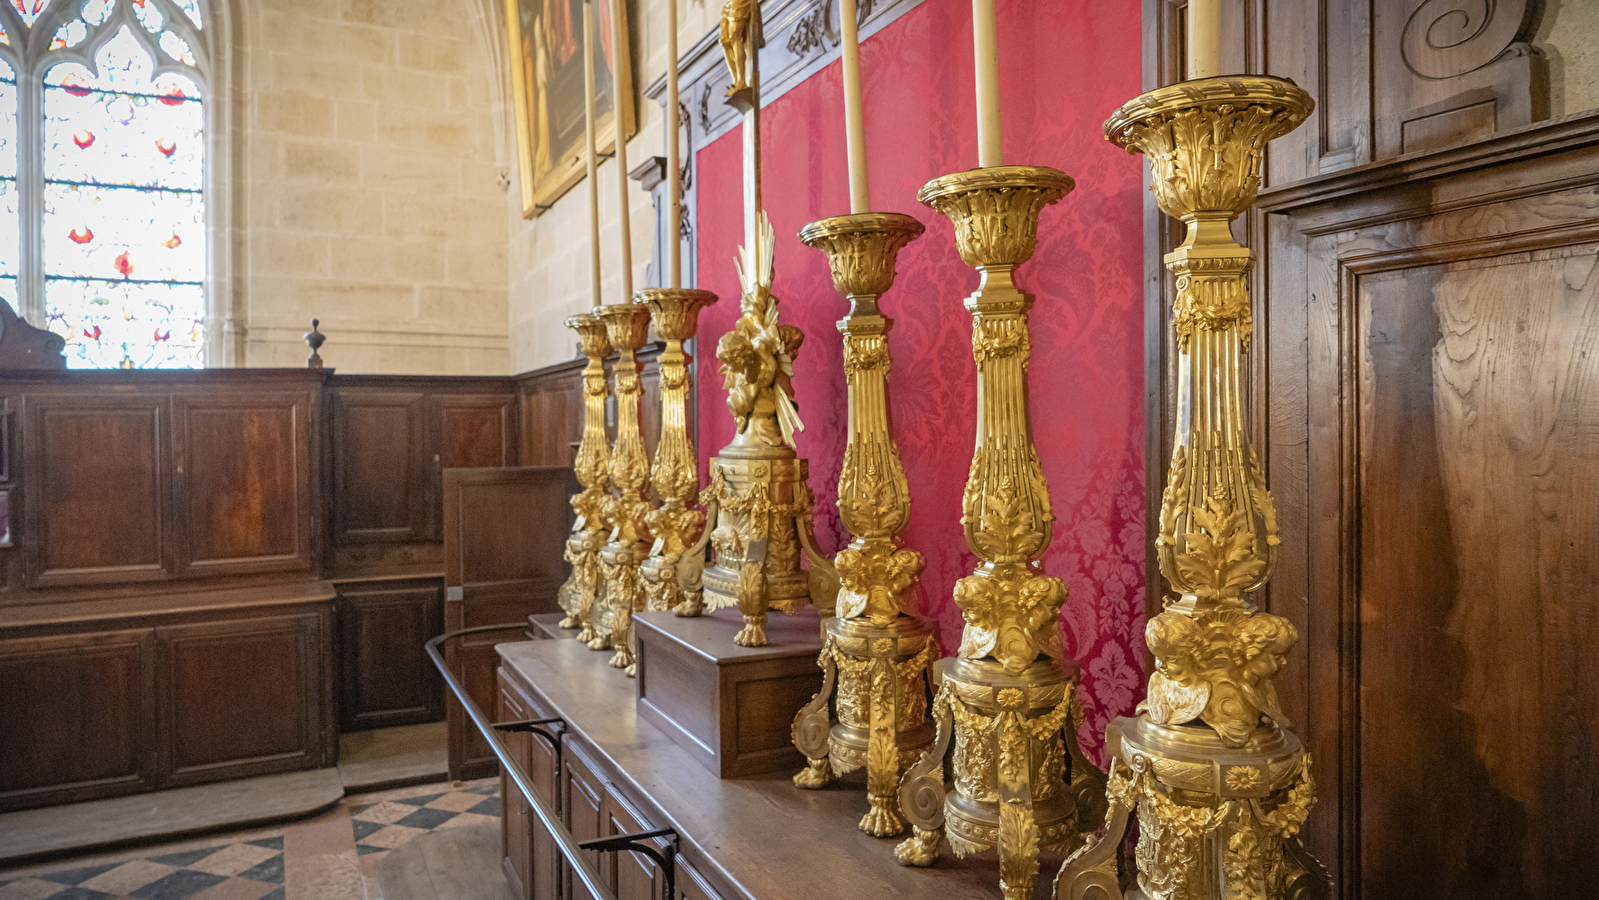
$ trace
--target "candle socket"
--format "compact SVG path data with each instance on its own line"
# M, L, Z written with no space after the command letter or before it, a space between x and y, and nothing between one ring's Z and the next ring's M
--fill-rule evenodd
M648 461L640 428L641 366L635 354L648 341L649 309L632 303L601 306L595 314L605 327L610 342L620 356L613 367L614 392L617 398L617 426L608 469L612 493L607 505L612 529L610 539L599 552L604 587L592 617L596 636L587 645L594 650L615 650L609 665L633 673L632 613L643 608L645 595L638 569L650 550L649 535L644 519L650 508L644 498L648 482Z
M914 586L926 564L921 554L901 546L896 536L908 521L910 506L908 487L890 425L886 390L890 363L887 335L892 323L878 309L878 298L893 285L898 250L925 230L915 218L894 213L868 213L826 218L805 226L800 240L827 253L835 287L850 300L850 313L837 324L843 336L849 427L839 484L839 510L853 540L833 558L841 581L836 618L826 620L826 642L818 660L824 672L823 688L794 719L794 743L810 762L795 778L796 786L814 790L863 765L867 768L868 811L858 825L862 831L882 838L904 831L897 798L899 774L919 757L935 736L926 719L926 667L937 652L932 623L914 613ZM828 710L837 707L836 724Z
M1155 663L1140 716L1114 720L1107 729L1109 822L1106 835L1069 858L1056 880L1057 898L1118 897L1119 852L1128 818L1136 812L1140 825L1136 861L1139 896L1221 900L1234 897L1330 897L1328 874L1294 838L1315 800L1309 759L1278 705L1273 679L1298 638L1290 621L1258 610L1245 595L1265 586L1274 565L1279 541L1272 499L1249 438L1243 395L1243 361L1252 328L1246 276L1254 257L1233 239L1227 223L1254 203L1265 144L1298 126L1314 108L1310 97L1286 79L1235 75L1187 82L1146 93L1123 106L1105 124L1106 136L1120 147L1149 156L1159 207L1188 224L1185 242L1164 259L1178 280L1174 316L1179 348L1178 429L1161 506L1156 551L1162 574L1180 595L1146 625L1146 639Z
M1030 352L1027 313L1035 298L1015 286L1012 271L1034 254L1039 212L1072 190L1073 181L1063 173L1046 167L1000 166L952 174L927 183L917 198L953 220L959 255L982 274L979 289L964 302L972 315L978 403L975 450L963 500L962 522L968 547L982 559L976 570L956 583L954 598L966 622L957 656L938 663L940 689L932 708L938 731L932 746L906 775L900 787L901 805L916 831L895 850L906 865L931 865L945 837L959 856L998 846L1001 889L1008 900L1031 899L1041 850L1061 852L1099 824L1099 810L1079 802L1098 793L1097 772L1082 756L1075 737L1083 715L1076 702L1077 666L1063 655L1058 617L1067 593L1061 580L1043 575L1037 561L1049 544L1054 518L1031 430L1026 370ZM945 791L944 755L953 739L954 792Z
M699 312L719 299L712 292L691 289L651 288L638 291L634 302L648 309L657 335L666 343L660 356L661 430L650 478L662 504L645 515L645 524L655 539L650 555L640 567L648 610L671 610L681 617L699 616L704 608L701 580L704 555L687 552L700 536L705 526L705 514L695 507L700 488L695 447L687 426L687 402L692 389L691 359L684 351L684 342L696 335Z
M572 565L571 575L558 591L558 602L565 614L559 627L580 629L575 638L586 643L595 637L592 620L593 606L601 587L599 552L611 530L607 508L610 485L608 469L610 454L605 431L605 402L609 392L604 361L612 349L604 324L591 312L568 317L564 325L577 332L586 362L582 375L584 390L584 428L574 464L575 474L583 489L569 500L577 518L565 547L564 559Z

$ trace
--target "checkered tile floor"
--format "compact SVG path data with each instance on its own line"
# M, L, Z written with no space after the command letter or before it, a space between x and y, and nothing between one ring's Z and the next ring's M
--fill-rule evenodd
M250 832L234 839L223 838L95 859L81 859L13 873L0 872L0 900L289 900L313 896L321 900L362 900L372 892L362 890L359 877L345 891L326 884L297 885L291 860L286 866L285 833L295 825L282 829ZM498 779L488 779L455 787L433 785L345 798L341 814L347 817L364 873L384 854L434 830L496 821L499 814Z

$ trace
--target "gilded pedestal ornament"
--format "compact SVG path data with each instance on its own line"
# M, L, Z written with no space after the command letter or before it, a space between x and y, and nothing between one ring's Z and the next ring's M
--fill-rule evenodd
M588 644L594 650L614 649L610 665L633 675L632 613L644 607L645 590L638 570L650 550L649 535L644 519L650 508L644 497L649 477L649 465L640 428L641 367L635 355L648 339L649 309L633 303L603 306L595 311L619 357L613 367L614 390L617 400L617 428L608 466L612 492L607 504L610 538L599 553L604 586L593 615L595 636Z
M980 288L964 302L973 317L973 350L978 380L976 445L963 500L962 522L968 547L983 560L975 572L959 580L953 593L966 621L957 657L939 661L933 712L938 728L934 744L908 772L900 787L901 805L916 832L895 850L902 864L930 865L945 837L959 856L997 846L1002 890L1012 900L1031 897L1041 849L1063 853L1079 834L1078 798L1092 798L1103 783L1078 750L1074 731L1082 716L1075 700L1078 667L1063 655L1058 617L1067 593L1061 580L1043 575L1037 561L1049 544L1054 519L1031 431L1026 369L1030 351L1027 316L1034 297L1016 287L1011 275L1035 250L1039 212L1074 187L1067 175L1045 167L1005 166L974 169L933 180L917 198L953 220L961 259L981 272ZM946 792L942 758L953 739L954 792Z
M563 628L580 628L576 638L586 643L594 639L592 611L601 589L600 551L611 530L608 514L610 487L609 465L610 455L605 429L605 403L608 392L604 358L612 352L605 326L592 312L569 317L564 324L578 333L586 364L582 374L584 397L584 428L574 464L575 474L583 489L570 500L576 519L563 556L572 566L571 575L559 590L558 601L565 615L559 624Z
M814 789L864 765L867 769L868 811L859 824L862 831L883 838L904 831L897 795L899 776L930 744L934 733L926 718L926 668L938 652L931 623L915 614L913 588L926 563L920 553L901 546L896 536L908 522L910 505L907 484L889 421L886 387L890 365L887 337L891 322L878 311L877 299L892 286L898 250L923 232L923 226L909 215L866 213L822 219L800 231L802 241L827 253L836 288L850 299L850 313L837 324L844 341L844 364L848 391L849 431L839 483L839 511L853 540L833 558L841 582L836 617L826 621L827 637L819 662L824 671L824 689L795 717L794 743L811 761L794 779L798 787Z
M1110 141L1150 158L1160 208L1187 224L1186 240L1164 260L1178 280L1174 314L1179 349L1178 426L1167 485L1163 492L1156 551L1162 574L1179 596L1146 625L1146 640L1156 663L1139 716L1115 720L1108 729L1107 750L1112 760L1107 835L1069 858L1057 879L1058 898L1117 897L1118 851L1129 815L1137 814L1141 831L1135 854L1139 896L1157 900L1257 900L1325 896L1331 892L1325 872L1294 839L1315 798L1309 760L1280 709L1272 681L1298 636L1290 621L1255 608L1248 595L1264 586L1272 571L1279 542L1271 496L1247 434L1243 362L1252 329L1246 280L1253 253L1233 240L1228 223L1254 203L1265 143L1296 128L1314 108L1311 98L1289 81L1254 75L1193 80L1147 93L1124 105L1104 126Z
M684 342L696 335L699 311L717 300L715 293L689 289L655 288L639 291L635 300L648 308L657 334L666 344L660 356L661 430L650 478L662 504L645 515L645 523L654 540L650 555L639 568L647 598L645 608L652 610L673 610L679 617L699 616L704 607L701 580L704 554L687 552L697 543L705 525L705 516L696 506L699 490L697 454L687 425L687 401L693 385L691 373L692 359L684 351Z
M741 313L732 330L719 340L716 353L736 428L735 438L710 462L711 483L700 496L712 525L688 554L700 553L708 540L714 552L713 561L702 575L705 606L710 610L736 605L745 621L734 642L742 646L765 646L767 610L791 611L813 601L823 616L830 615L838 581L831 562L817 551L813 530L813 498L807 483L807 462L796 455L792 434L801 428L791 384L793 360L804 338L798 327L778 323L778 301L772 294L772 231L762 213L754 245L740 249ZM802 552L810 562L809 573L800 566Z

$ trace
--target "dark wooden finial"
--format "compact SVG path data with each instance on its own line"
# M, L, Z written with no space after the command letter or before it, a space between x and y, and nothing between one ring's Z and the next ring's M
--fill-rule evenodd
M323 361L319 354L319 350L327 338L318 330L319 319L312 319L312 330L302 336L312 351L306 362L307 368L323 368Z

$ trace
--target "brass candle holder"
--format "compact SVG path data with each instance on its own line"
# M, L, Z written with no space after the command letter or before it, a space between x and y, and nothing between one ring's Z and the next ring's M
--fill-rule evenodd
M670 610L683 617L699 616L704 608L700 579L704 555L688 553L705 528L705 515L694 506L699 493L698 462L693 439L687 428L687 401L693 386L691 359L684 351L684 342L696 334L700 310L714 303L718 297L709 291L655 287L638 291L634 301L648 307L656 333L666 344L659 358L662 412L660 435L650 478L663 504L645 515L646 526L655 539L650 555L639 568L646 594L646 610Z
M817 550L813 530L813 496L807 484L808 466L795 452L792 433L801 429L791 383L793 361L804 335L796 326L779 324L777 298L772 295L772 230L762 212L754 245L742 249L740 271L743 287L740 317L718 343L717 354L736 427L735 438L710 463L711 483L700 497L713 524L689 553L701 552L707 540L714 550L713 564L701 575L707 610L737 606L745 621L734 641L741 646L765 646L768 610L790 611L813 601L823 615L830 615L838 581L832 563ZM800 567L802 552L810 563L809 573Z
M1146 641L1157 663L1138 717L1116 719L1108 728L1110 814L1106 837L1073 854L1056 879L1059 898L1118 897L1119 850L1128 818L1135 811L1141 828L1136 853L1138 896L1158 900L1215 900L1328 896L1327 874L1294 838L1315 799L1309 760L1279 707L1273 679L1298 636L1288 620L1258 610L1246 595L1263 587L1272 573L1279 541L1271 497L1252 446L1244 413L1243 360L1251 335L1251 309L1246 280L1254 255L1234 241L1228 223L1255 203L1265 143L1296 128L1313 110L1313 100L1290 81L1261 76L1231 76L1186 82L1146 93L1123 106L1104 124L1107 137L1119 146L1150 157L1159 207L1187 224L1186 241L1164 259L1177 280L1174 322L1179 344L1178 431L1160 512L1157 555L1162 574L1179 594L1146 626Z
M648 461L640 428L641 368L635 354L648 341L649 309L633 303L602 306L595 312L619 357L613 367L614 391L617 401L617 427L608 465L612 492L607 508L612 530L609 540L599 553L604 588L594 616L595 636L588 644L592 650L615 650L609 665L635 675L631 646L632 612L643 608L645 593L638 571L650 548L645 520L650 507L643 496L648 484Z
M611 530L607 513L610 485L608 468L610 453L605 430L605 403L608 391L604 360L612 350L604 324L591 312L568 317L564 325L577 332L586 363L582 373L584 388L584 428L574 464L575 474L583 489L569 501L577 517L564 552L564 559L572 565L572 572L558 592L558 602L565 615L559 627L580 629L575 638L586 643L595 638L591 615L594 603L600 593L601 581L599 553Z
M926 666L937 653L932 624L915 614L912 590L926 563L921 554L901 546L896 537L909 520L909 491L888 417L886 386L890 364L887 335L892 323L878 311L877 299L893 285L897 252L925 230L915 218L901 214L867 213L820 219L800 231L801 241L828 254L835 287L850 300L850 313L837 324L844 337L844 365L848 388L849 429L839 484L839 514L854 538L833 560L841 581L836 617L826 620L827 637L819 662L824 671L823 689L794 719L794 741L810 764L793 779L800 788L819 789L838 776L866 765L869 809L859 824L860 830L881 838L898 834L906 827L898 812L897 789L901 770L914 762L932 741L933 731L927 722ZM828 712L836 705L837 724Z
M900 788L901 805L916 832L895 850L906 865L930 865L945 837L958 856L998 847L1001 891L1012 900L1030 899L1041 849L1061 852L1079 836L1077 797L1094 775L1076 745L1075 727L1082 714L1075 701L1078 667L1063 654L1058 618L1067 590L1061 580L1043 575L1037 561L1049 544L1054 518L1032 435L1026 370L1030 353L1027 313L1035 298L1015 286L1011 273L1035 252L1039 211L1073 189L1073 180L1047 167L1005 166L976 169L937 178L922 188L917 199L953 220L960 257L982 274L979 289L964 302L972 316L978 404L975 450L964 495L962 521L968 545L983 562L956 585L954 595L966 622L957 657L939 662L933 711L938 728L934 744L907 774ZM953 738L954 793L946 794L942 759ZM1070 747L1072 787L1066 783Z

